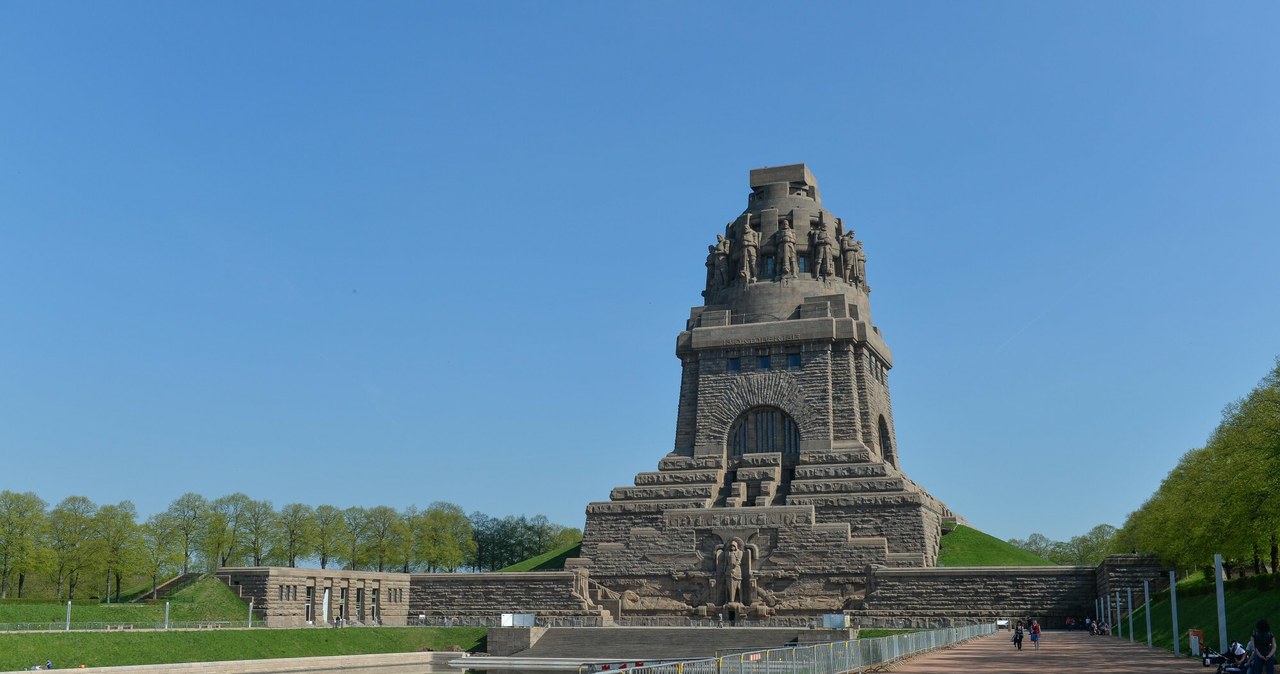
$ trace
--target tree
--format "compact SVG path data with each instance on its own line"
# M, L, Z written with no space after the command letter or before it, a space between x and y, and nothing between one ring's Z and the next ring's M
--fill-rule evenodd
M203 542L206 552L206 559L212 561L214 566L221 567L230 565L232 561L238 561L243 549L242 533L243 535L245 511L252 499L242 493L235 493L215 499L206 512Z
M64 581L67 589L66 599L73 599L81 571L90 561L94 528L93 521L97 508L89 499L81 496L71 496L60 502L50 513L45 535L45 547L53 557L51 568L57 589L57 598L62 601Z
M21 493L5 490L0 493L0 599L8 596L11 576L17 574L17 596L22 597L25 577L34 560L37 541L44 523L46 503L32 492Z
M315 508L315 551L319 559L321 569L325 569L330 560L336 558L341 545L342 533L345 529L345 524L343 511L331 505L320 505Z
M413 539L413 559L431 572L453 572L465 565L476 555L477 547L473 535L473 525L459 506L445 502L434 502L414 519L412 525L415 531Z
M251 561L251 566L262 566L266 557L274 545L277 516L269 500L250 500L246 502L243 510L242 519L243 540Z
M140 545L140 534L136 520L136 508L127 500L115 505L106 505L100 508L93 518L95 556L99 564L105 567L106 579L106 598L109 603L112 597L111 582L114 577L115 584L114 598L119 601L122 574L137 562Z
M368 519L368 512L365 508L354 506L343 510L343 525L340 533L341 549L341 558L345 561L347 569L352 570L358 569L364 562L364 552L369 524Z
M203 496L188 492L172 502L166 512L175 529L180 541L182 552L182 573L188 573L191 559L198 546L202 528L206 520L209 503Z
M363 522L363 551L368 562L379 572L384 571L389 563L396 559L405 558L404 552L409 548L408 531L403 519L395 510L387 506L378 506L364 511Z
M315 549L316 527L316 511L311 506L299 503L293 503L283 506L276 521L278 539L288 567L295 567L299 557L306 557L312 554Z
M153 514L140 528L142 544L142 568L152 581L152 599L157 598L157 589L161 575L184 564L181 543L182 535L173 517L167 512Z

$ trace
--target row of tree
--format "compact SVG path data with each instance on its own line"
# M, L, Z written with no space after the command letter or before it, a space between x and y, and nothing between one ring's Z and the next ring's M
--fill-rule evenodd
M227 566L339 566L351 570L454 572L461 569L492 571L580 540L581 531L551 523L544 515L495 518L479 512L468 516L459 506L439 501L421 510L412 506L401 512L385 505L370 508L292 503L281 507L237 493L212 500L191 492L174 500L167 509L140 522L132 502L98 505L81 496L70 496L51 508L37 494L2 491L0 495L0 597L46 596L73 599L84 578L102 579L102 597L119 599L123 583L149 581L152 587L170 575Z
M1053 563L1060 565L1098 565L1109 553L1118 552L1116 539L1117 529L1113 526L1101 523L1085 534L1073 537L1067 541L1055 541L1039 533L1033 533L1026 539L1009 539L1007 542Z
M1280 542L1276 539L1280 526L1280 358L1274 368L1247 396L1227 406L1220 422L1204 447L1187 452L1154 493L1137 511L1131 513L1116 537L1122 547L1154 552L1168 563L1186 571L1204 568L1216 553L1224 555L1224 572L1280 573Z

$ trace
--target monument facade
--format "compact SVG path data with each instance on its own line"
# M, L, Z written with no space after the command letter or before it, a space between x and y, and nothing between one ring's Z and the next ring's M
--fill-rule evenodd
M889 346L872 320L865 252L852 227L823 207L816 180L805 165L751 170L747 206L708 247L705 303L693 309L675 347L682 369L674 447L653 472L637 474L633 485L613 489L609 501L589 504L581 556L568 566L587 570L593 582L620 595L623 613L633 616L779 618L861 608L869 572L876 567L929 567L935 564L944 521L956 519L946 506L910 480L899 468L888 380L893 361Z

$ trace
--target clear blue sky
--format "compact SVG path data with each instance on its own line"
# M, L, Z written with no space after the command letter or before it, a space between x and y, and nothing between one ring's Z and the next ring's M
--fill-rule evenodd
M749 168L805 161L817 175L827 206L854 225L866 244L875 318L895 352L892 389L901 460L909 475L993 536L1069 538L1103 522L1119 525L1186 451L1205 442L1225 404L1249 391L1280 353L1280 39L1280 6L1273 2L523 3L0 2L0 489L33 490L52 503L75 493L101 503L132 499L145 517L187 490L214 497L237 491L275 502L403 507L442 499L494 515L539 513L581 527L585 505L655 466L673 444L679 369L673 342L703 284L705 246L745 205Z

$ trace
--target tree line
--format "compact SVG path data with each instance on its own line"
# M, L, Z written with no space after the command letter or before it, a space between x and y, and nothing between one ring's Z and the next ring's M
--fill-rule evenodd
M1165 562L1185 572L1211 567L1213 554L1223 554L1226 577L1243 573L1280 573L1280 542L1276 539L1280 524L1280 421L1280 358L1274 367L1248 395L1228 405L1205 446L1187 451L1155 492L1139 509L1130 514L1117 536L1122 546L1156 553Z
M1099 565L1107 555L1118 551L1116 536L1118 530L1113 526L1106 524L1099 524L1085 534L1073 537L1067 541L1055 541L1039 533L1033 533L1026 539L1009 539L1007 542L1014 546L1032 553L1057 565Z
M0 491L0 598L36 596L73 599L87 591L108 600L120 598L123 584L149 582L153 589L162 580L178 573L212 570L221 566L288 566L311 565L358 570L417 572L492 571L581 540L581 530L551 523L544 515L493 517L477 511L468 516L457 504L436 501L422 510L413 505L401 512L385 505L368 508L290 503L276 510L271 502L236 493L211 500L191 492L178 497L165 510L140 521L131 501L99 505L82 496L71 496L51 507L34 492Z

